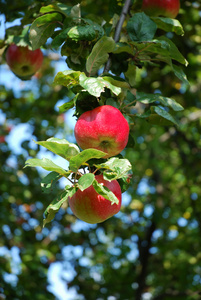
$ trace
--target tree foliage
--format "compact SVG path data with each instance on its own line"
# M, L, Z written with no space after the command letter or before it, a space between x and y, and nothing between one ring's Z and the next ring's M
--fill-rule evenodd
M141 9L142 1L132 1L119 32L124 1L112 0L84 1L20 1L0 1L2 16L5 20L0 26L5 30L1 40L0 101L1 124L0 133L1 168L0 179L1 201L0 220L1 229L0 240L0 299L64 299L57 286L54 291L48 279L52 268L57 265L61 266L61 279L70 292L74 291L74 299L131 299L177 299L198 300L201 295L201 244L200 240L201 228L199 199L201 191L200 161L201 107L200 36L200 1L183 1L177 20L161 17L147 16ZM76 120L83 112L105 104L112 105L120 109L129 122L130 134L128 145L121 155L105 160L104 153L97 150L79 150L73 135L72 120ZM79 179L78 170L83 167L95 168L103 173L106 180L118 179L123 193L123 206L117 215L98 225L89 225L75 218L67 204L68 196L73 194L77 188L83 190L92 184L111 201L116 201L113 194L99 188L92 174L86 174ZM27 45L33 49L42 48L44 55L44 62L40 71L29 81L21 81L7 68L4 55L6 48L11 43L23 46ZM23 124L27 129L22 138L18 135L18 130ZM68 176L77 183L76 188L69 184Z

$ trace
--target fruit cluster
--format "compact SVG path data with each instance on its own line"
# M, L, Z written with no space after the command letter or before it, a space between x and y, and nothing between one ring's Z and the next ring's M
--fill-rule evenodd
M106 154L104 158L108 158L119 154L127 145L129 133L129 126L127 121L121 112L115 107L108 105L103 105L84 113L79 117L74 130L75 136L77 143L83 150L86 149L93 148L105 152ZM109 181L105 180L102 175L96 175L95 177L98 183L100 183L113 192L118 199L120 203L111 205L111 202L96 192L92 185L83 191L79 190L69 199L69 205L75 216L88 223L97 223L102 222L116 214L121 209L121 189L117 180Z

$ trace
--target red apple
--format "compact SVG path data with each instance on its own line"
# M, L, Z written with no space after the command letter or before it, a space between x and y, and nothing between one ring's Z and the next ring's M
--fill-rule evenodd
M111 204L111 201L107 200L102 196L97 193L92 185L83 191L79 190L70 198L69 196L69 205L72 211L76 217L88 223L93 224L102 222L109 218L118 213L121 207L121 189L119 183L115 180L110 182L103 179L103 175L96 175L95 177L98 182L102 184L113 192L120 202L117 204Z
M83 113L78 119L76 123L74 131L76 140L78 144L82 149L86 149L91 148L97 149L107 153L107 155L103 158L107 158L119 154L126 146L128 141L129 131L129 126L127 121L121 112L116 108L112 106L108 105L104 105L96 108L90 111Z
M5 136L1 135L3 136L0 136L0 143L4 143L5 141Z
M180 7L180 0L143 0L142 9L145 13L151 16L163 16L171 18L175 18L178 15Z
M7 48L5 56L6 60L6 61L12 72L18 77L23 80L28 80L38 71L42 64L43 60L43 54L41 50L39 49L34 50L34 51L30 50L26 45L26 47L18 46L14 44L12 44Z

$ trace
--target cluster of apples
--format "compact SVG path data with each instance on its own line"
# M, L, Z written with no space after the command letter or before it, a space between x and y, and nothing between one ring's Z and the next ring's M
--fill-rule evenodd
M119 110L109 105L104 105L82 114L76 123L74 132L77 143L83 149L94 148L105 152L106 154L104 158L108 158L119 154L127 145L129 133L129 126L127 121ZM97 223L102 222L116 214L121 209L121 189L119 183L115 180L111 181L111 182L104 180L103 175L94 176L98 182L102 184L113 192L119 200L119 205L115 204L111 205L110 201L106 200L103 196L99 195L92 186L91 186L83 191L79 190L69 199L69 205L75 216L88 223ZM146 14L153 16L160 16L160 15L171 18L175 18L179 12L180 6L180 0L143 0L142 9Z
M129 126L127 120L117 108L109 105L103 105L82 114L77 120L74 131L77 143L83 150L91 148L100 150L106 153L104 158L108 158L119 154L127 145L129 134ZM94 176L96 180L115 194L120 203L111 205L111 202L97 193L92 185L83 191L79 190L69 199L69 205L74 215L85 222L93 224L102 222L119 212L121 205L121 189L117 180L108 181L104 179L102 174Z
M106 153L105 158L115 156L121 152L127 145L129 133L129 126L127 121L120 111L115 107L108 105L103 105L82 114L76 123L74 132L77 143L83 150L91 148L100 150ZM88 223L97 223L102 222L116 214L121 209L121 189L117 180L109 181L105 180L102 175L96 175L95 177L98 183L100 183L113 192L118 199L120 203L111 205L111 202L96 192L92 185L83 191L79 190L71 197L69 199L69 204L72 211L76 217ZM6 51L6 61L11 70L18 77L23 80L28 80L38 71L42 64L43 60L43 52L39 49L33 51L28 48L11 44ZM160 16L160 15L171 18L175 18L179 12L180 6L180 0L143 0L142 5L142 10L147 14L153 16Z

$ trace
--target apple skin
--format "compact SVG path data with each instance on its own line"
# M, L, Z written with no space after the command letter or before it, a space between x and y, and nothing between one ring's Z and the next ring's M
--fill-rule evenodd
M178 15L180 7L180 0L143 0L142 9L145 13L151 16L161 16L159 15L166 17L175 19L177 15Z
M69 197L69 205L72 211L77 218L91 224L101 223L114 215L120 211L121 205L121 189L119 184L117 180L110 181L104 180L103 175L96 175L95 178L98 182L102 184L113 192L118 199L120 203L112 205L110 201L106 199L102 196L97 193L92 185L83 191L77 190L75 194L71 197Z
M43 54L41 50L39 49L34 50L34 51L30 50L26 45L26 47L18 46L14 44L11 44L7 49L5 55L6 61L12 72L18 77L23 80L28 80L38 71L41 66L43 62Z
M116 108L112 106L108 105L103 105L96 108L90 111L83 113L78 119L75 126L74 131L75 136L77 143L83 150L91 148L100 150L108 154L103 158L107 158L119 154L126 146L128 141L129 133L129 126L127 121L121 112Z

